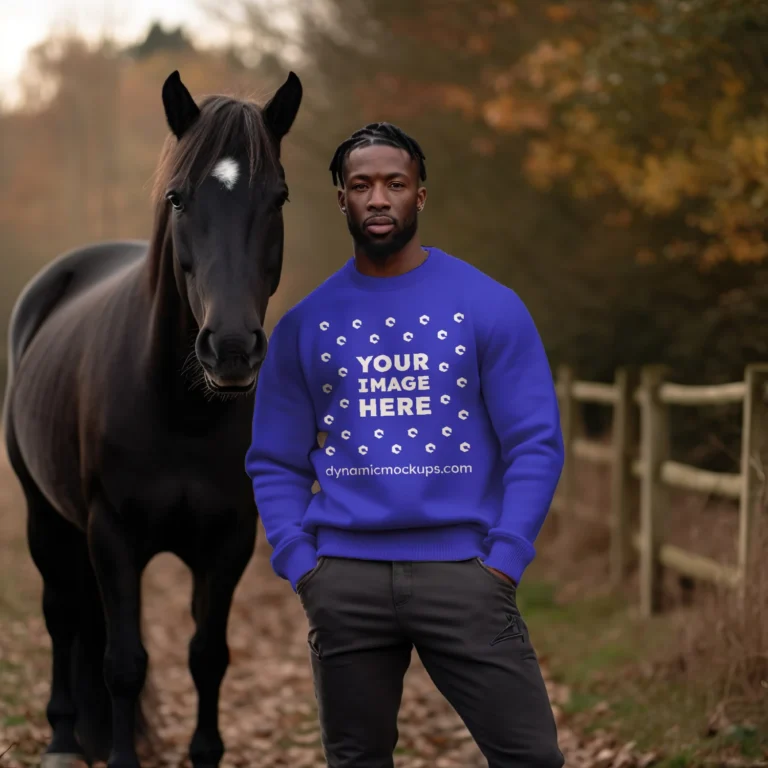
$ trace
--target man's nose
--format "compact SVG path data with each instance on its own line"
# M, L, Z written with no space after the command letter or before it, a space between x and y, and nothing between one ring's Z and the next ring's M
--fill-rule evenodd
M386 195L386 191L383 185L374 185L371 196L368 202L368 208L375 210L388 210L391 206L388 198Z

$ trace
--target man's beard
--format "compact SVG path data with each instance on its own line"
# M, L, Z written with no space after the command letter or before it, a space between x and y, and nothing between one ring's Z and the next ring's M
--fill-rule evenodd
M355 223L348 212L347 217L348 229L355 243L372 261L383 262L391 256L401 251L414 237L418 228L418 220L415 210L402 226L398 226L398 222L395 221L394 229L387 238L379 239L372 236L361 226Z

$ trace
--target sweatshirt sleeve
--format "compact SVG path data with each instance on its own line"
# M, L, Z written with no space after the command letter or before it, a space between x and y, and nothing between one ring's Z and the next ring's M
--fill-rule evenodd
M316 418L312 401L299 362L297 329L295 317L285 316L277 323L269 340L269 348L259 373L252 424L252 441L246 455L245 468L252 481L254 496L268 541L273 548L271 563L277 575L289 581L294 590L299 579L317 564L316 538L302 530L301 522L313 496L312 485L316 478L309 455L317 441Z
M504 490L502 511L499 518L489 531L487 540L490 550L484 563L507 574L517 583L535 555L534 543L549 510L563 467L564 451L555 386L544 347L529 311L514 292L508 290L493 319L481 359L480 376L483 397L500 444Z

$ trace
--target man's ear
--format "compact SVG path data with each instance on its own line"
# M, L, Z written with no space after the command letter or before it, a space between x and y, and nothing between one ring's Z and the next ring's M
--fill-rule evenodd
M337 196L338 202L339 207L342 213L346 214L346 195L344 190L340 189Z

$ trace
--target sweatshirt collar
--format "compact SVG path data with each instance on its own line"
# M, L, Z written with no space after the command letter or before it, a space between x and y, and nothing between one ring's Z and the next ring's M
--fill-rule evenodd
M418 266L400 275L387 277L379 277L366 275L358 271L353 256L348 260L344 267L345 272L349 279L358 287L364 290L375 291L387 291L403 289L419 283L430 276L437 274L442 253L439 249L429 246L422 246L428 255L426 259Z

